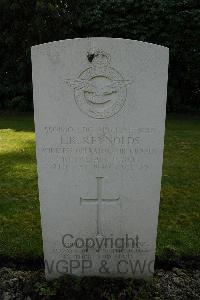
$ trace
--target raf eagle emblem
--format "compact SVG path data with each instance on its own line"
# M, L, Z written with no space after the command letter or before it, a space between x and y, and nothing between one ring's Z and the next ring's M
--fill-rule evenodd
M99 119L103 118L107 118L112 116L121 110L126 100L127 86L132 83L132 81L124 79L120 73L110 66L110 55L102 51L96 51L91 62L91 66L79 74L78 78L73 80L70 79L66 81L67 85L74 90L75 100L80 109L85 113L91 117Z

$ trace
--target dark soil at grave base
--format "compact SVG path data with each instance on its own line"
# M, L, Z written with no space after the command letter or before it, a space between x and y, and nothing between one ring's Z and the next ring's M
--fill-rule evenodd
M146 282L142 280L122 279L111 279L91 277L85 277L79 278L70 276L66 276L62 278L48 282L45 279L43 270L22 270L5 267L0 268L0 300L9 300L16 299L21 300L25 299L28 300L63 299L67 300L84 299L88 300L92 299L99 300L109 300L154 299L187 300L200 299L200 269L193 266L193 268L179 268L175 267L170 270L156 269L152 282Z

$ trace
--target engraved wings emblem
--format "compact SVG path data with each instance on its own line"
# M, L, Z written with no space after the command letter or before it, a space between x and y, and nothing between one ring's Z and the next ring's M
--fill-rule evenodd
M128 80L114 80L110 81L106 84L100 86L93 81L89 80L81 79L70 80L70 79L66 81L67 85L69 86L75 90L83 90L85 94L86 95L91 97L87 97L87 100L93 103L98 104L104 103L108 102L107 96L109 96L120 91L120 89L124 88L132 83L132 81Z

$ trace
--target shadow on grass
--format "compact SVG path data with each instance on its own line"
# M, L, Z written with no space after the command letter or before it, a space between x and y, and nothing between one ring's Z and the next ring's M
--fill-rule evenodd
M34 132L34 121L33 114L24 116L9 116L0 114L0 129L11 129L15 131Z
M10 186L16 183L22 184L24 179L24 183L28 183L26 182L34 180L37 184L37 177L36 160L35 145L35 141L33 140L29 140L27 141L23 141L23 147L20 149L10 151L6 153L0 153L0 163L1 161L0 170L1 168L0 177L0 187L3 187L4 183L6 186Z

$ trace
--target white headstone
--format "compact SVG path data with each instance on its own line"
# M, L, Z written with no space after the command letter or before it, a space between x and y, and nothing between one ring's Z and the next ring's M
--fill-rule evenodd
M52 278L68 273L83 276L87 275L149 278L153 275L160 193L162 168L168 69L168 48L156 45L137 41L99 37L59 41L32 47L32 55L35 123L37 142L37 156L39 183L39 192L41 212L46 276Z

